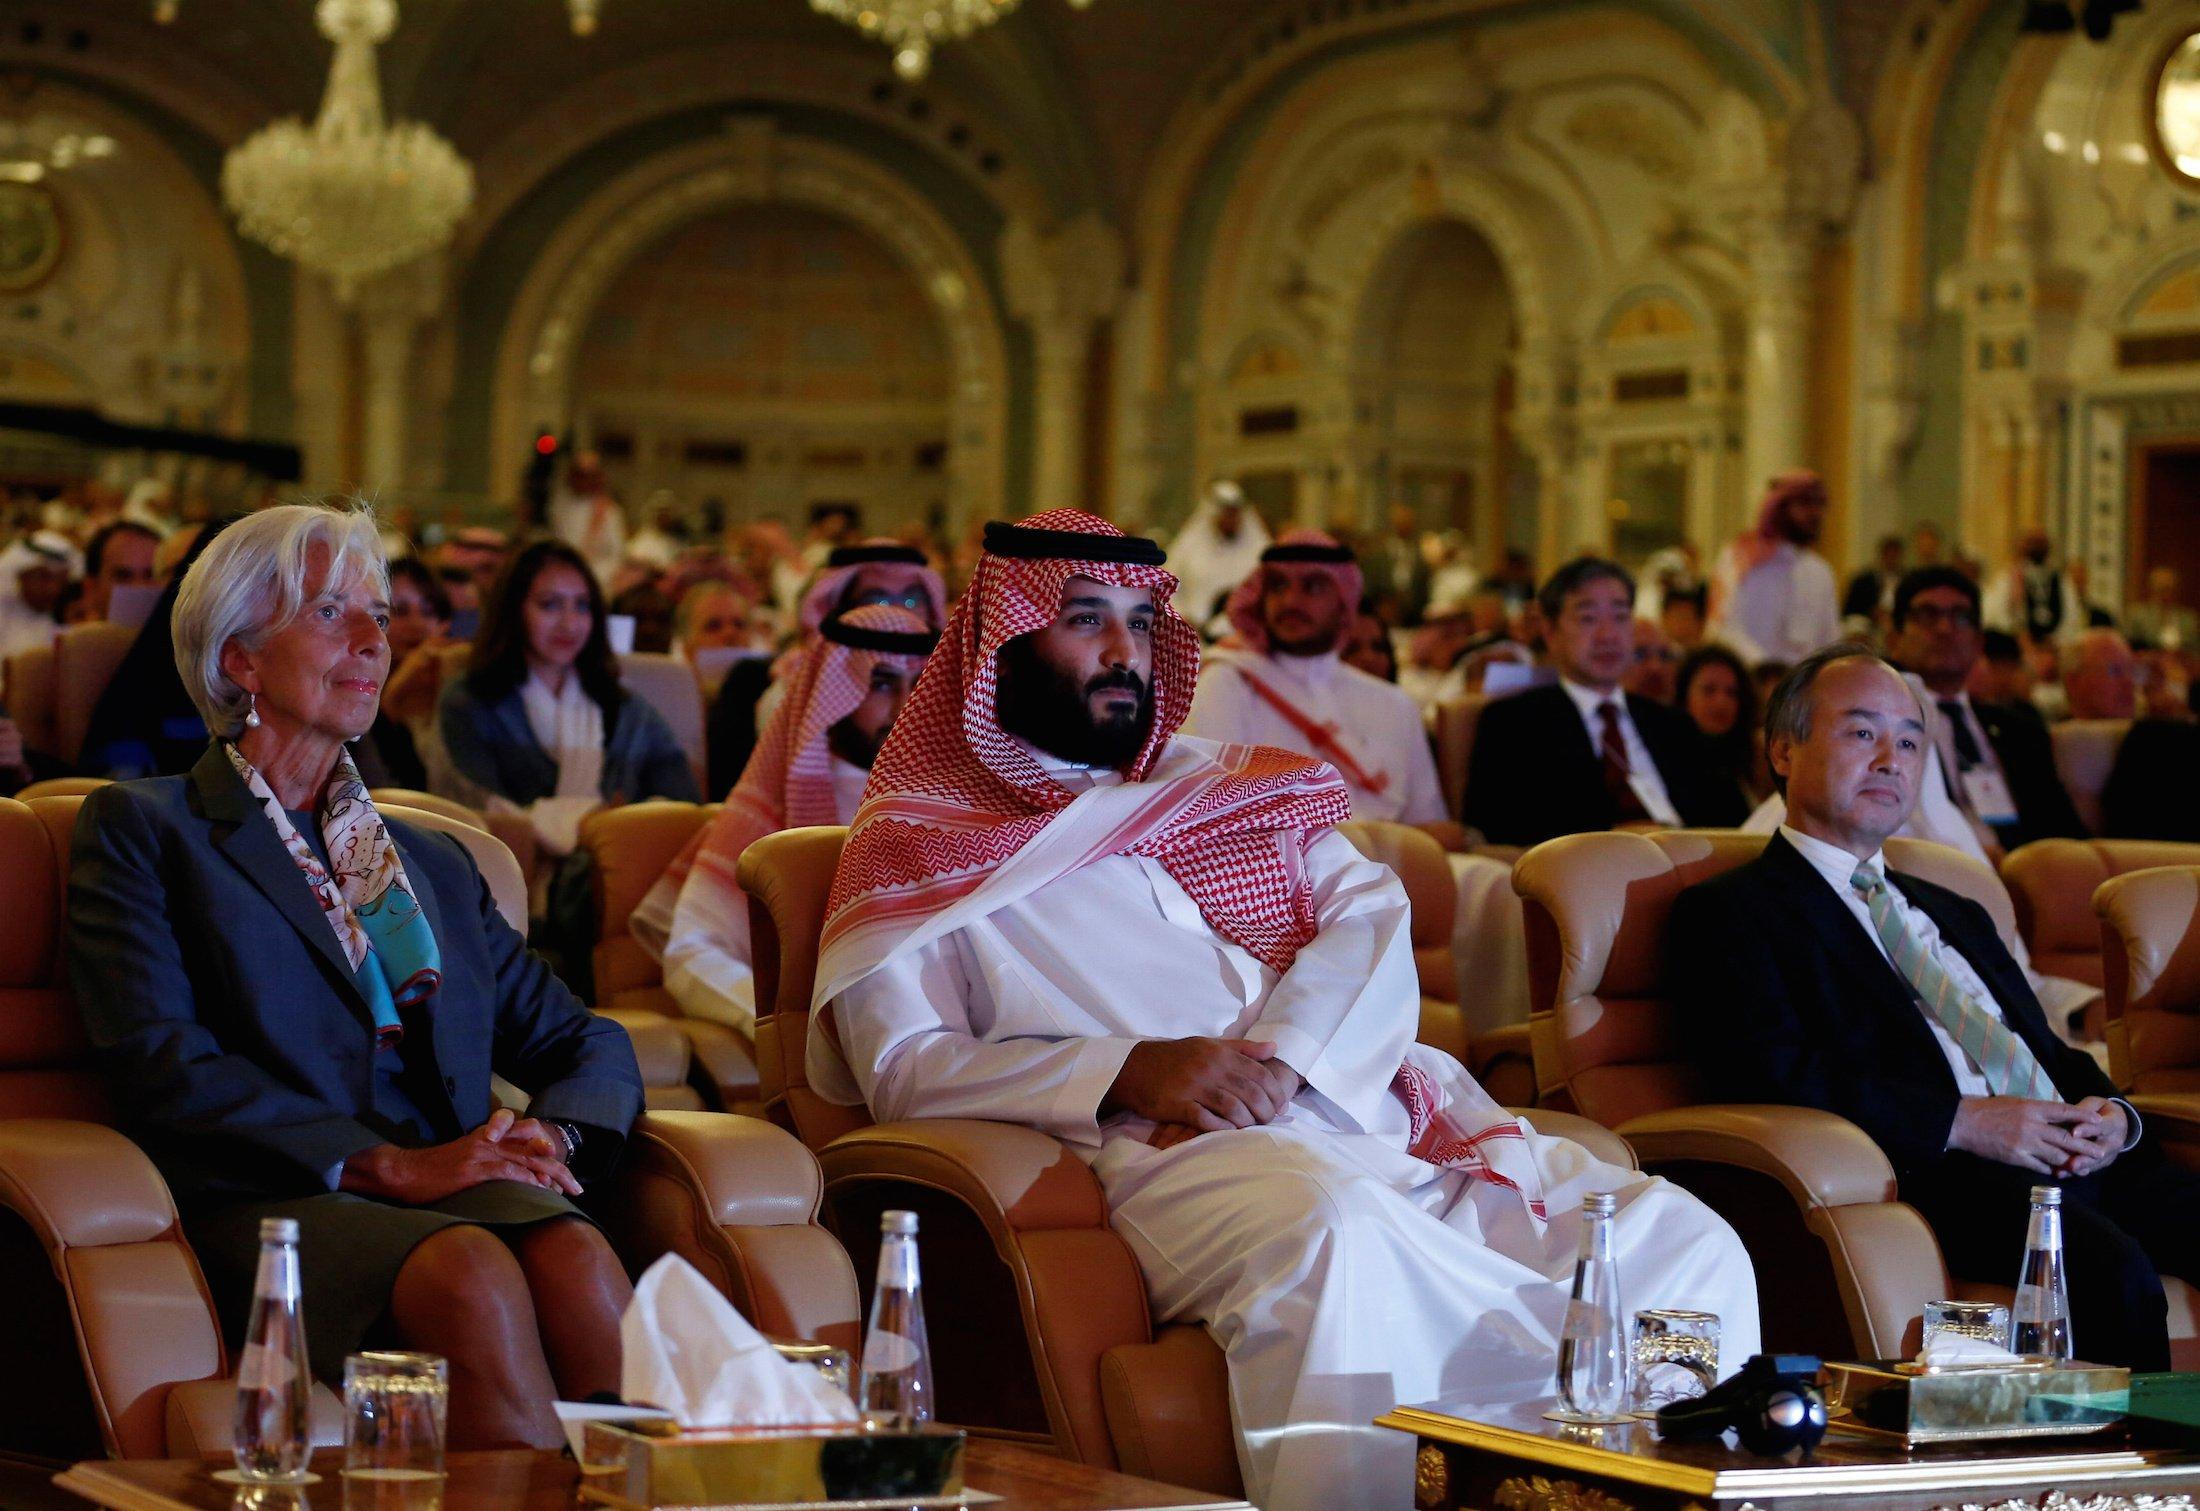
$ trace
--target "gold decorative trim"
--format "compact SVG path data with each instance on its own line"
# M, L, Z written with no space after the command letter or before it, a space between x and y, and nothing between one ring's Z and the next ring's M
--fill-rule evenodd
M1570 1480L1554 1480L1539 1476L1509 1478L1499 1483L1494 1493L1494 1504L1501 1511L1635 1511L1633 1503Z
M1415 1504L1426 1511L1442 1506L1449 1496L1449 1463L1443 1450L1433 1445L1423 1445L1417 1453L1415 1471Z

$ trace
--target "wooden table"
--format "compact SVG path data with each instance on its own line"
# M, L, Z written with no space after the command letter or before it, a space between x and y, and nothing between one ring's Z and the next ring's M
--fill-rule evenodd
M1422 1511L1498 1508L1502 1511L1742 1511L1964 1511L2194 1511L2200 1488L2200 1454L2188 1448L2145 1447L2120 1427L2103 1434L1920 1449L1830 1433L1809 1458L1763 1458L1727 1443L1662 1443L1647 1424L1599 1428L1572 1427L1544 1419L1549 1400L1524 1406L1457 1403L1397 1408L1378 1422L1418 1437L1415 1505Z
M342 1450L323 1450L313 1462L323 1481L306 1489L248 1492L210 1478L210 1471L227 1467L220 1461L178 1460L86 1461L57 1476L54 1483L97 1505L119 1511L362 1511L376 1504L370 1496L349 1494L339 1472ZM997 1511L1253 1511L1248 1503L1098 1470L1009 1445L973 1438L968 1444L966 1484L1001 1497ZM439 1511L576 1511L579 1476L577 1465L563 1454L523 1451L451 1453ZM413 1511L430 1503L414 1500Z

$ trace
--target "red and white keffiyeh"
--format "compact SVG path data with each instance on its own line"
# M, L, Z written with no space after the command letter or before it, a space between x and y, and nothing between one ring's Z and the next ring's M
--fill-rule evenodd
M1336 538L1317 530L1301 528L1288 531L1262 553L1260 565L1232 590L1224 609L1238 641L1257 653L1266 654L1271 648L1261 602L1272 564L1301 563L1320 567L1334 577L1345 612L1340 619L1338 639L1341 643L1364 593L1364 574L1356 562Z
M1174 575L1099 543L1131 540L1108 522L1080 511L1055 509L1032 517L1016 528L1099 537L1093 557L985 554L877 761L837 870L821 938L809 1055L812 1085L826 1096L861 1100L840 1053L830 1011L835 999L897 955L929 943L1085 864L1119 853L1154 859L1184 889L1216 931L1282 973L1318 932L1306 854L1315 838L1350 817L1347 790L1330 767L1278 749L1173 738L1188 711L1199 664L1198 636L1173 607ZM1053 624L1072 577L1153 592L1153 729L1119 784L1072 796L998 723L996 657L1006 642ZM1410 1112L1410 1152L1515 1190L1539 1222L1543 1216L1540 1185L1521 1130L1459 1068L1452 1087L1407 1060L1391 1088ZM1077 822L1057 823L1073 803L1085 805Z
M912 585L920 589L931 604L931 629L944 623L947 613L945 586L940 574L929 567L914 549L886 537L835 550L802 597L798 618L805 641L817 634L825 620L833 615L850 581L867 571L879 580L898 588Z
M914 676L925 657L836 640L836 634L861 641L871 635L931 637L932 630L916 613L892 605L867 605L838 616L801 652L788 677L785 693L717 817L695 835L630 916L630 933L655 955L662 956L683 887L697 874L740 906L736 870L741 853L756 839L789 828L841 823L843 816L836 805L828 731L865 701L876 667L886 663Z

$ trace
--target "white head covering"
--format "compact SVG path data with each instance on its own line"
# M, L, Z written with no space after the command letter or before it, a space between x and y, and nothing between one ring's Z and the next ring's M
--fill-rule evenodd
M23 571L37 566L62 567L73 577L82 575L82 557L68 538L47 529L11 543L0 555L0 658L49 644L60 627L52 614L34 609L23 599L18 579Z
M1203 625L1217 611L1217 601L1258 568L1261 554L1273 541L1260 515L1246 501L1239 484L1226 478L1214 482L1205 498L1194 509L1180 533L1167 547L1168 566L1180 579L1175 601L1194 626ZM1242 521L1236 538L1224 539L1216 525L1216 516L1226 504L1242 508Z

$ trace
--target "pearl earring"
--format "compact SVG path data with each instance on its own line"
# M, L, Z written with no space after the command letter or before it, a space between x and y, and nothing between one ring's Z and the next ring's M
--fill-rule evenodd
M248 709L244 721L245 729L255 729L261 726L262 721L256 710L256 695L248 693Z

